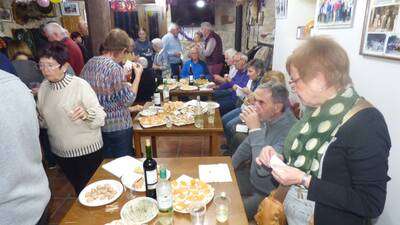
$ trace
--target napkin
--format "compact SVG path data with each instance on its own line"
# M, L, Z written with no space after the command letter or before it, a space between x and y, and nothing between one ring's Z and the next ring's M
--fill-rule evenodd
M123 175L125 173L132 170L133 171L136 166L141 165L142 165L142 162L130 156L123 156L125 157L121 157L109 162L109 163L103 165L102 168L119 178L121 178Z
M220 164L199 165L199 176L200 180L201 180L208 183L213 182L232 182L232 179L228 165L224 163L220 163Z

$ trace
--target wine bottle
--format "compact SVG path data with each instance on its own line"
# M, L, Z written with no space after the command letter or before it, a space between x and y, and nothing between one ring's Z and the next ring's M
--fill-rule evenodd
M159 211L163 213L170 212L172 212L173 208L173 203L172 188L170 183L167 178L166 169L164 166L161 166L160 173L160 180L157 185L156 192L157 190L157 199Z
M146 192L146 196L157 200L156 189L158 177L157 172L157 163L152 157L152 149L150 139L146 139L145 147L146 149L146 159L143 163L143 167L144 173Z
M189 85L192 85L190 86L194 85L194 75L193 71L192 64L190 64L189 71Z
M161 107L161 94L159 89L158 87L155 91L154 96L154 105L157 106Z
M163 101L164 103L169 102L169 87L167 83L167 82L166 78L164 81L163 92Z

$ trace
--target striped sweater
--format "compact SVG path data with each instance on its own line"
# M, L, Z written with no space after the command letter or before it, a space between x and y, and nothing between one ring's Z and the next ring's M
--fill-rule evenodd
M132 127L132 119L128 107L133 104L137 94L132 91L129 84L124 81L124 75L123 68L109 57L101 56L96 56L89 60L84 67L81 73L81 77L87 81L92 87L96 93L100 103L103 107L107 115L106 117L105 124L102 128L102 132L112 132L127 129Z
M42 84L38 93L38 101L37 105L40 116L41 126L47 128L52 151L58 156L63 158L78 157L92 153L100 149L103 145L101 133L101 128L104 124L105 113L100 105L96 95L88 83L84 80L78 77L66 73L64 78L58 82L50 82L46 79ZM88 118L84 121L80 119L73 121L71 120L72 112L78 106L83 107L88 114Z

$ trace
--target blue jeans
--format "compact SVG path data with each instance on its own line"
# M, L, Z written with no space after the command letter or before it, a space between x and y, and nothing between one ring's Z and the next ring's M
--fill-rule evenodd
M236 105L237 97L233 97L232 92L231 90L217 90L219 91L215 91L213 95L213 99L220 104L220 108L219 108L221 116L223 116L227 113L231 111L236 108Z
M116 158L128 155L133 156L134 156L134 150L132 146L133 144L132 140L133 136L133 128L129 128L129 129L111 132L102 132L103 142L104 142L103 149L103 154L104 158Z
M230 138L231 140L233 136L236 129L236 124L241 122L239 116L241 112L241 108L237 108L225 114L222 118L222 120L224 131L225 136L229 144Z

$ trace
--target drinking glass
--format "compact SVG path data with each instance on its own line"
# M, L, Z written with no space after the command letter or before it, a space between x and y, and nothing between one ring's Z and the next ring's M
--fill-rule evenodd
M191 210L190 212L192 225L203 225L204 223L206 210L206 206L204 204L198 203L196 203L192 205Z
M215 119L215 108L210 105L212 104L208 104L207 114L208 116L208 122L210 125L214 125Z
M172 121L170 117L168 116L166 116L165 119L166 126L167 128L171 128L172 126Z
M224 223L228 220L229 216L229 211L230 199L226 194L225 192L221 192L221 194L220 194L214 198L214 202L216 213L216 220L220 223Z

